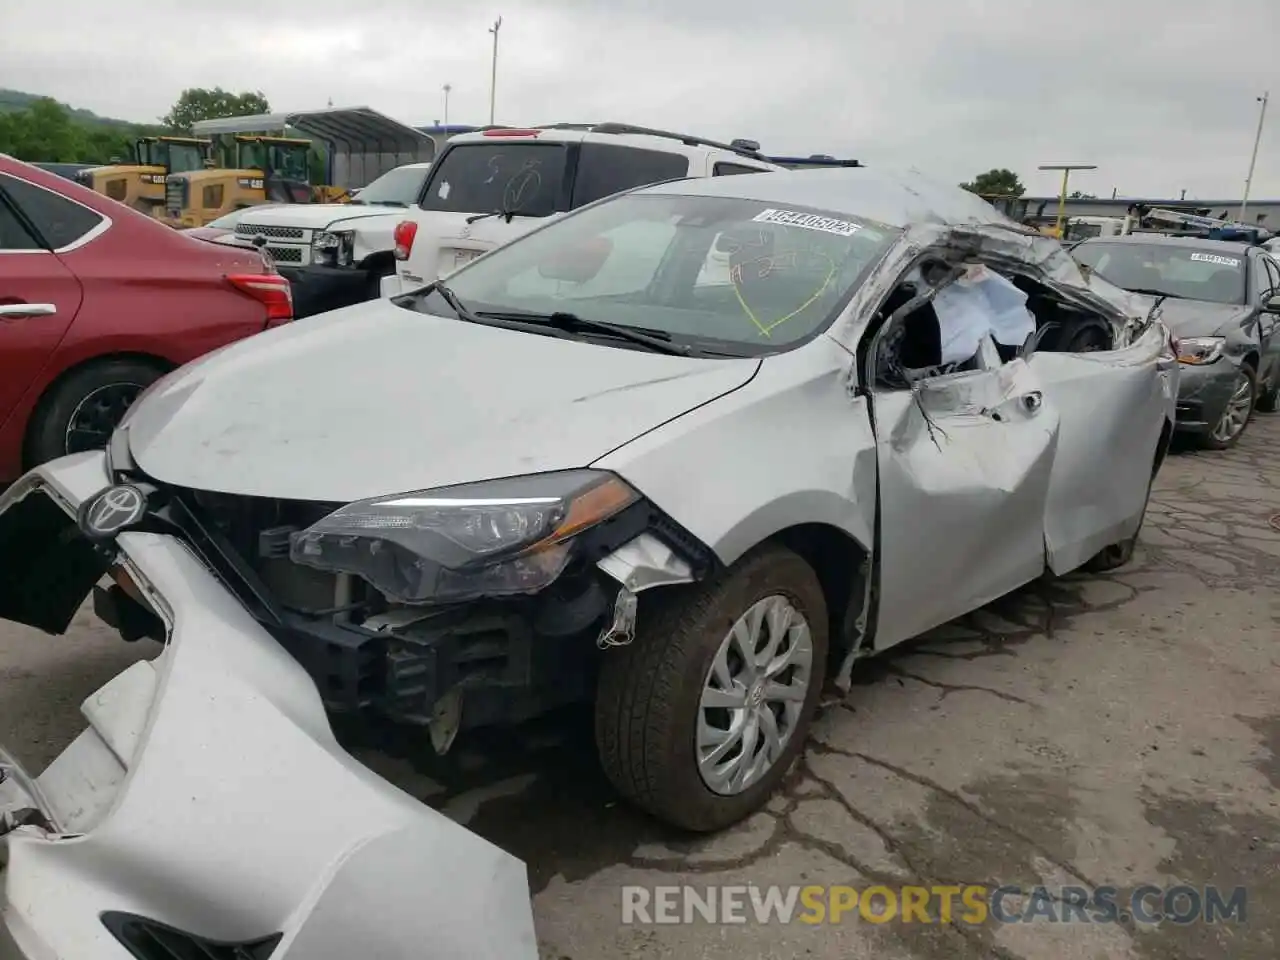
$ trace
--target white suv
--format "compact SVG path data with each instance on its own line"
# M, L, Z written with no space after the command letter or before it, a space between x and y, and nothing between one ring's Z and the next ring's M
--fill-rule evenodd
M235 226L235 240L239 243L253 242L263 245L275 260L277 267L293 284L299 317L379 296L379 278L394 273L393 233L398 222L419 198L431 163L417 162L399 166L372 180L351 202L338 204L281 204L247 210Z
M496 128L453 137L437 160L416 205L395 230L396 276L383 279L382 294L389 297L430 283L475 258L526 233L547 220L607 196L636 187L668 180L775 171L785 168L761 154L758 142L739 140L726 144L682 134L612 122L599 124L561 124L532 128Z

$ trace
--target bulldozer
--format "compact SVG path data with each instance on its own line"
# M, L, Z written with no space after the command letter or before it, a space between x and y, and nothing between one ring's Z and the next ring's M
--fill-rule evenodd
M76 181L94 191L130 206L150 216L163 216L166 179L168 175L203 169L211 142L202 138L167 136L149 136L137 139L134 144L132 162L88 167L75 174Z
M203 169L172 173L165 178L164 194L165 222L176 228L199 227L234 211L266 203L342 202L349 198L346 189L312 184L310 157L313 148L310 140L278 136L236 134L219 138L214 152L219 156Z

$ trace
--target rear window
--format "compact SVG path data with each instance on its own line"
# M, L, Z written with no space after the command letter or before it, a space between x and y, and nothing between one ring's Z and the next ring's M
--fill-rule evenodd
M426 194L420 205L423 210L462 213L485 213L508 212L524 216L545 217L556 212L564 178L566 151L564 144L540 143L496 139L491 143L454 144L446 151L435 166Z
M668 152L641 149L633 147L589 142L582 145L571 205L576 208L617 193L646 185L688 176L689 162L686 156Z
M26 215L53 250L60 250L75 243L99 225L105 219L96 212L46 189L13 177L0 175L0 186Z

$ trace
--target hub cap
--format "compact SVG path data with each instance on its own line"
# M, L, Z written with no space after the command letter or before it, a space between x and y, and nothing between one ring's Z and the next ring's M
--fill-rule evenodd
M758 601L741 616L722 641L705 678L698 713L696 744L699 772L706 786L715 793L727 796L739 794L754 785L774 767L796 730L812 680L813 650L809 626L800 612L784 597L774 595Z
M1252 384L1247 375L1242 372L1238 375L1236 386L1219 422L1214 429L1213 436L1217 441L1224 442L1232 440L1245 428L1252 408Z
M114 430L144 387L133 383L118 383L101 386L84 397L74 410L68 422L64 442L66 454L72 454L106 447Z

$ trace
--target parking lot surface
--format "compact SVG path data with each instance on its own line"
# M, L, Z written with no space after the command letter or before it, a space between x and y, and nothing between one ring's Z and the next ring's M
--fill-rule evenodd
M368 765L527 861L543 956L557 960L804 957L924 960L1101 958L1274 960L1280 950L1280 519L1280 416L1259 417L1233 452L1174 454L1160 473L1135 561L1114 574L1039 582L859 668L851 695L826 703L802 762L766 812L710 840L676 836L617 802L596 768L585 716L567 715L518 733L467 738L444 763L429 756L422 734L344 727L340 733ZM623 886L708 885L967 885L1169 887L1179 884L1247 889L1246 921L1221 923L868 923L852 912L836 924L622 924ZM95 687L155 646L125 645L84 612L69 636L51 639L0 625L0 738L37 770L79 731L78 705Z

